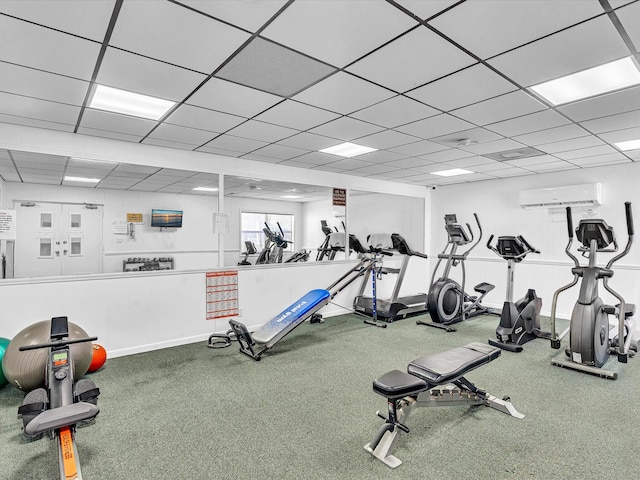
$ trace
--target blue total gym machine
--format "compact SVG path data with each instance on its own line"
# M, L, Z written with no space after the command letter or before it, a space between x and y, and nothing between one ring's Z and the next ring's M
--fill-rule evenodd
M212 348L220 348L230 346L233 335L239 343L240 352L258 361L265 352L270 349L294 329L310 317L313 324L321 321L322 316L316 312L329 303L333 298L354 281L360 277L370 275L375 278L380 261L380 256L388 253L381 250L365 250L359 240L353 235L349 235L349 243L352 250L362 255L357 264L326 289L315 289L306 294L252 333L247 328L243 323L235 320L228 320L231 328L226 334L214 334L209 337L208 346ZM379 322L375 316L371 319L365 318L364 323L380 327L385 329L388 324Z

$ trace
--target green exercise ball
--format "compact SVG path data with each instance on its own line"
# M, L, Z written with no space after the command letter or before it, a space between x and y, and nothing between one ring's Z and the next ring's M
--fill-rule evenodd
M6 338L0 337L0 387L4 386L7 382L7 380L3 373L2 365L2 361L5 354L7 348L10 342L10 340Z
M30 325L15 335L7 347L2 360L2 369L7 382L21 390L28 392L34 389L45 385L46 368L49 352L48 348L24 351L18 351L21 346L46 343L50 342L50 319ZM87 371L92 359L92 346L91 342L69 345L74 366L74 380L80 379ZM72 322L68 322L69 334L69 339L85 338L89 336L82 328Z

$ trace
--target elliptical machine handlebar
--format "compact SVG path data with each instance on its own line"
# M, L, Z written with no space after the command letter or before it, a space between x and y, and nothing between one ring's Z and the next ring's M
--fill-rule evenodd
M631 206L631 202L625 202L625 209L627 228L629 238L634 236L634 228L632 214Z
M525 238L520 235L519 234L518 239L522 241L522 243L531 251L528 253L533 253L540 254L540 251L535 248L528 243Z
M573 231L573 227L572 214L571 207L566 207L567 226L568 230L568 236L572 242L574 235Z

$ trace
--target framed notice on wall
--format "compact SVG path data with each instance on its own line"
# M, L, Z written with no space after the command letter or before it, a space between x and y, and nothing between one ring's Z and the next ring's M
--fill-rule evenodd
M212 272L206 272L206 319L210 320L219 318L230 317L239 315L238 295L238 273L235 269L230 271Z
M0 240L16 240L16 210L0 210Z

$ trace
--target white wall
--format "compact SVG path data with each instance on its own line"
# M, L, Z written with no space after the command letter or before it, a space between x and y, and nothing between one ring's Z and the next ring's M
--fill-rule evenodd
M534 288L543 301L543 315L549 315L554 291L572 280L571 261L564 253L568 238L564 209L555 209L555 215L547 209L524 210L517 204L520 190L599 182L603 183L603 204L595 209L596 216L604 218L615 230L620 248L624 248L627 239L624 206L625 201L633 202L636 225L640 226L640 190L636 187L640 175L640 164L629 164L568 171L498 180L439 187L432 196L431 220L432 240L432 260L446 244L443 215L456 212L459 222L470 222L474 228L473 213L478 213L484 232L483 241L471 254L467 263L468 285L467 291L472 291L472 286L482 281L493 283L497 288L486 297L486 305L500 307L505 297L507 263L485 247L490 235L522 235L542 254L529 256L515 269L514 297L519 298L530 288ZM640 245L632 246L631 253L614 266L615 274L609 284L631 303L640 303ZM568 318L578 295L577 287L559 296L558 316ZM586 208L574 208L574 228L585 213ZM600 294L605 301L613 301L607 292L602 288ZM598 263L607 262L611 255L600 254Z

